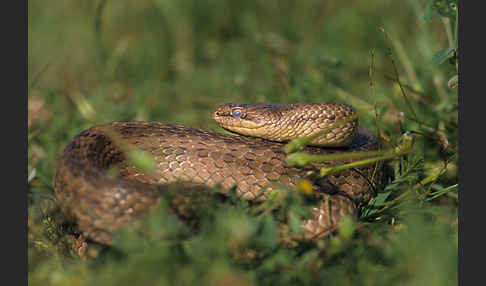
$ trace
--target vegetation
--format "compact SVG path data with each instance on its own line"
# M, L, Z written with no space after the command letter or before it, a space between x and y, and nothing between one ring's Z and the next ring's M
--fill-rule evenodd
M458 199L457 0L356 1L278 0L224 1L169 0L111 1L46 1L30 0L28 5L28 117L29 216L28 221L28 277L30 285L270 285L318 284L333 285L456 285L458 277ZM58 158L67 142L79 132L93 125L116 120L155 120L217 130L209 115L211 108L226 102L269 103L313 102L334 101L349 103L362 112L359 122L380 136L384 149L399 146L404 134L413 139L412 152L390 161L395 177L378 197L360 208L359 222L345 221L335 235L319 242L289 246L278 243L277 227L283 219L293 221L308 211L301 192L288 192L277 211L254 217L245 203L233 200L215 203L200 211L197 231L190 231L162 206L146 221L118 234L113 248L75 239L69 226L63 224L51 192Z

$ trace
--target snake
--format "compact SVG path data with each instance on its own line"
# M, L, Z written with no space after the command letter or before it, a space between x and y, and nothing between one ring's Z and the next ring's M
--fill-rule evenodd
M321 102L317 103L273 104L243 104L229 103L220 105L211 112L212 118L224 129L231 132L223 133L176 124L153 121L117 121L92 127L81 132L67 144L59 160L54 180L53 192L64 218L75 225L76 231L88 239L101 244L113 244L113 234L161 205L161 189L180 183L183 194L186 185L221 189L223 194L233 190L236 196L256 204L268 201L273 191L286 187L296 191L304 179L311 183L312 195L316 200L307 217L300 222L302 231L298 239L314 241L327 236L336 230L344 217L357 218L359 204L366 203L382 189L388 178L384 162L377 162L349 169L323 177L316 175L320 167L330 167L352 162L358 159L344 159L309 164L303 167L292 166L286 162L285 144L295 138L310 136L339 122L346 122L314 139L302 151L309 154L336 154L375 150L379 148L378 140L370 131L359 126L357 119L344 121L357 114L354 108L344 103ZM141 150L152 157L155 167L150 170L144 170L134 165L128 154L130 150Z

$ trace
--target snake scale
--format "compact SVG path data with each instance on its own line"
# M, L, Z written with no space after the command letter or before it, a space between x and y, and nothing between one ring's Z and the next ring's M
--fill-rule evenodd
M296 137L308 136L354 114L353 108L344 104L331 103L263 104L223 104L212 111L212 117L224 128L247 136L236 136L198 129L180 125L146 121L122 121L92 127L82 132L70 141L64 150L55 176L54 193L65 218L75 223L78 231L88 239L105 244L112 244L112 234L141 215L161 204L160 188L176 183L191 183L208 187L220 186L224 191L236 186L236 194L250 201L259 202L265 201L272 190L282 184L294 188L317 167L337 165L354 161L350 159L313 164L301 168L289 166L285 163L286 154L283 148L286 141ZM304 240L314 240L325 236L335 229L344 216L357 217L357 203L368 201L383 185L387 179L384 163L374 163L313 180L313 195L320 199L307 218L301 222ZM364 128L358 128L358 123L355 119L314 140L303 150L311 155L376 150L378 146L375 137ZM126 155L127 145L150 153L156 164L155 170L145 172L135 168ZM110 176L109 172L115 166L119 176Z

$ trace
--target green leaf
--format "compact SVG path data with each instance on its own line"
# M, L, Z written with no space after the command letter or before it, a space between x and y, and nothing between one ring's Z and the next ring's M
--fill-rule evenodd
M457 9L457 1L451 0L443 0L441 1L435 0L434 3L435 8L438 13L441 17L446 17L453 21L457 20L456 19Z
M308 142L307 138L305 137L298 137L300 138L295 138L285 145L284 149L286 153L292 153L300 151L302 151L305 146Z
M339 232L340 236L346 240L350 240L352 237L354 233L356 228L355 223L353 219L347 216L342 219L342 220L339 227Z
M452 89L452 88L456 88L458 85L458 75L454 75L448 82L448 87Z
M151 171L155 169L157 164L153 158L148 152L140 150L134 150L128 153L128 159L135 167L144 171Z
M286 163L290 166L305 166L305 165L310 163L312 159L312 155L302 152L296 152L298 153L293 153L287 156L286 160L285 158Z
M453 52L454 50L454 48L450 48L442 50L441 50L434 54L431 60L431 63L436 66L440 65L441 64L448 59Z
M447 193L458 189L458 184L457 184L450 186L439 191L435 192L431 194L430 195L426 200L427 201L431 201L443 195L447 194Z
M388 197L391 195L392 191L391 189L385 189L384 192L378 194L377 197L370 201L369 207L364 209L361 218L366 218L370 217L378 212L384 204Z
M432 18L436 11L436 9L434 5L434 0L429 0L426 7L425 6L424 16L424 20L428 22L429 22L433 19Z
M289 212L288 221L289 226L292 233L300 233L301 229L301 220L299 216L295 215L295 213L291 212Z

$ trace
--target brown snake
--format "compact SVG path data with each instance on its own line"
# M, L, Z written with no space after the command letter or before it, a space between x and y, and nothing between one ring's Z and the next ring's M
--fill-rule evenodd
M284 142L296 137L308 136L355 113L349 105L330 103L301 103L287 105L267 105L223 104L212 112L212 116L223 128L249 136L262 136L266 139L229 135L178 125L155 122L136 121L114 122L85 130L71 140L62 154L55 177L54 192L64 216L75 223L79 232L89 239L106 244L111 244L113 233L160 203L160 187L175 183L193 183L209 187L220 186L225 190L235 186L237 195L256 202L267 200L270 192L281 184L294 187L313 170L320 166L333 166L355 160L342 160L315 164L301 168L288 166L285 162L286 154L283 149ZM382 186L387 178L383 163L375 163L334 174L315 182L313 195L323 199L312 210L309 218L302 222L303 239L310 240L325 236L337 227L342 217L347 216L357 217L356 202L367 202ZM304 151L311 154L323 154L375 150L379 146L372 134L365 129L357 127L357 121L351 121L314 140ZM156 169L149 172L138 171L126 158L127 146L136 147L151 154L156 163ZM115 165L119 172L118 177L114 178L106 173ZM333 148L316 147L325 145Z

